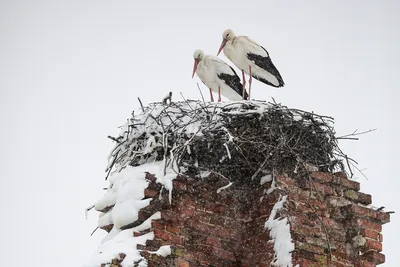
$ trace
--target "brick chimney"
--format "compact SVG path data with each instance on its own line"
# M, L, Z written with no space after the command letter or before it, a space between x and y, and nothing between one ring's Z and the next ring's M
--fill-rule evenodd
M297 167L280 169L267 174L260 172L265 164L259 162L250 174L236 177L227 177L214 168L204 172L200 178L190 170L185 174L172 175L170 186L166 181L166 175L149 169L143 175L143 180L147 182L147 187L143 187L140 199L146 202L131 222L115 230L113 220L103 219L99 226L114 236L113 231L131 230L133 238L146 237L143 241L134 243L133 253L137 253L125 266L176 266L181 267L204 266L236 266L240 267L293 266L317 267L326 266L347 266L368 267L380 265L385 262L385 257L382 253L382 225L390 221L389 213L371 208L371 195L360 192L360 184L348 178L344 171L330 170L308 164L300 171ZM113 251L113 257L101 261L101 267L120 267L129 252ZM108 216L117 203L97 209L103 213L102 218ZM214 157L217 152L210 152L210 155L202 155L202 161ZM227 146L222 146L224 151L234 158L233 152L229 152ZM225 129L228 133L230 141L233 129ZM201 159L196 164L201 165Z
M382 225L389 222L389 214L366 206L371 204L371 196L360 192L360 184L347 178L346 174L342 172L331 173L311 172L309 181L299 184L297 179L282 175L276 177L276 188L271 194L265 194L271 187L273 181L260 186L256 182L248 183L234 184L227 189L217 193L218 188L224 186L223 181L216 176L211 175L203 180L179 177L173 181L173 203L169 205L167 193L162 194L154 176L147 174L150 181L149 187L145 191L145 196L152 199L151 204L139 212L139 219L133 225L140 224L157 211L161 211L161 219L153 221L149 230L154 232L154 239L147 241L145 246L139 245L138 249L144 250L140 253L148 260L148 266L272 266L276 253L274 249L274 240L265 225L275 205L282 196L286 196L282 209L278 210L277 218L286 218L290 226L290 234L294 246L291 254L294 266L356 266L365 267L376 266L385 262L385 257L382 253ZM160 246L171 245L172 254L165 258L145 251L156 251Z

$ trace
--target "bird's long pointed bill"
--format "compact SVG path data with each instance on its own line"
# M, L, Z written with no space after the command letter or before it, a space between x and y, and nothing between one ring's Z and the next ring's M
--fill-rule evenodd
M198 62L199 62L198 59L195 59L194 64L193 70L192 77L193 78L197 68Z
M227 40L225 38L222 42L217 54L217 56L218 56L226 44Z

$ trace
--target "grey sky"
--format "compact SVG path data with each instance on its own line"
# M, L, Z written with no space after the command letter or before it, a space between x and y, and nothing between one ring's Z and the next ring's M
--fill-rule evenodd
M84 217L84 208L101 196L107 155L112 144L105 136L117 134L117 127L122 125L133 109L139 108L136 97L140 96L144 103L161 100L168 91L173 91L174 100L181 100L180 91L188 98L196 99L200 97L196 86L197 78L191 79L193 50L200 48L210 54L216 54L220 44L222 32L230 27L239 35L248 35L267 49L287 84L284 88L276 89L253 81L252 98L268 100L272 97L285 105L335 117L338 135L347 134L356 129L363 130L378 128L377 132L362 136L360 141L346 141L341 144L342 149L359 162L369 180L356 173L362 191L373 195L373 204L400 212L399 184L397 165L399 161L398 93L400 30L400 1L236 1L80 1L66 1L0 0L0 110L1 125L0 148L2 176L1 197L2 218L0 226L2 262L3 266L78 266L88 260L105 234L99 230L93 237L88 236L96 226L98 214L90 213L88 222ZM400 258L396 255L399 223L394 214L390 224L384 226L384 252L387 258L386 266L400 266ZM202 85L204 97L209 97L206 88Z

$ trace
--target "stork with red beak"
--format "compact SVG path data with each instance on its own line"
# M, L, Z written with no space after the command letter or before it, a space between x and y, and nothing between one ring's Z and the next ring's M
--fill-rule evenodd
M236 101L241 100L243 96L247 98L247 93L244 88L241 82L239 77L236 73L233 68L223 61L217 57L209 55L205 55L202 50L196 50L193 55L194 60L194 64L192 76L193 79L195 73L205 85L209 88L210 92L211 101L214 101L213 97L212 92L218 92L218 102L222 101L221 100L221 94L231 100Z
M243 82L243 88L245 88L246 81L244 73L249 74L249 97L250 99L252 77L268 85L275 87L284 87L284 82L279 72L272 62L272 61L267 50L248 37L246 36L236 36L231 29L226 29L223 34L223 39L217 55L223 50L225 56L233 62L235 66L239 68L242 72Z

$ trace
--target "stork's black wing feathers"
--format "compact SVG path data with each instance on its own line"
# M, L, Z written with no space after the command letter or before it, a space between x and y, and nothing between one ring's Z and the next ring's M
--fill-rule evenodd
M252 76L257 79L264 83L265 83L274 87L280 87L284 86L284 81L276 67L274 65L267 51L264 47L260 47L267 53L266 57L259 55L251 53L247 53L247 58L252 61L259 67L267 71L273 75L275 76L279 83L279 85L277 86L262 78L257 76L253 75Z
M218 78L219 78L222 80L231 88L241 96L243 96L243 90L243 86L238 75L236 74L235 70L231 67L230 67L234 74L234 75L223 73L218 74ZM248 95L246 91L244 91L244 100L248 98Z

